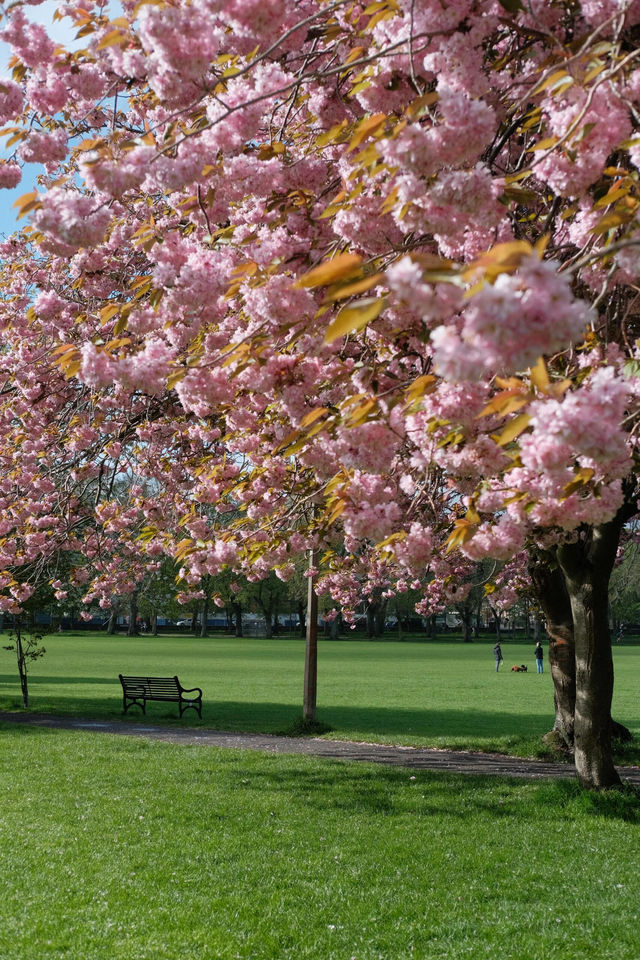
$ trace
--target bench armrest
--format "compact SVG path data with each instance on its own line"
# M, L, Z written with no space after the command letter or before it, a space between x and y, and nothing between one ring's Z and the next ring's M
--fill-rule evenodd
M202 698L202 690L199 688L191 688L189 689L181 687L180 691L181 693L186 693L197 692Z

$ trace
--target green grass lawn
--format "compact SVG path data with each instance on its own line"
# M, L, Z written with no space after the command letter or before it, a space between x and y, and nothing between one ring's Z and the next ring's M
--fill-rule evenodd
M332 726L331 738L496 750L523 755L540 753L540 739L554 720L551 674L511 674L511 664L526 662L534 672L533 647L504 643L504 669L495 674L491 641L470 644L342 641L319 643L318 718ZM288 729L301 713L304 642L298 639L257 639L169 637L113 637L88 633L77 635L55 635L45 638L47 655L30 667L31 710L117 720L122 716L122 696L117 674L177 675L185 686L201 686L204 692L203 725L231 730L278 732ZM640 703L637 693L640 676L640 646L615 648L616 676L614 715L640 738ZM19 709L21 701L14 654L0 649L0 710ZM154 703L147 706L147 721L201 725L196 713L189 710L179 722L176 706ZM640 760L640 751L634 746L624 754L627 761ZM133 720L141 715L135 706L127 716Z
M0 956L5 960L214 960L496 960L636 960L640 955L640 877L637 870L640 841L637 799L630 795L587 796L570 781L544 783L432 774L360 764L155 743L139 739L0 724L0 851Z

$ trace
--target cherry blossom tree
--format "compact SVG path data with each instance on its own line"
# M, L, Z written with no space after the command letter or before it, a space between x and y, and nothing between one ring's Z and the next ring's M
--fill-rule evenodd
M638 1L377 0L368 5L345 0L123 1L121 15L111 20L99 4L71 0L60 7L86 45L70 53L54 43L19 1L6 6L3 37L15 54L0 88L0 114L8 144L0 186L15 187L25 162L41 165L40 184L18 202L29 227L2 244L2 350L8 360L0 439L5 608L18 608L30 581L14 572L47 556L56 544L104 555L103 567L86 592L107 602L119 573L112 542L144 564L167 552L181 564L184 600L193 599L203 578L233 568L255 578L292 576L297 556L314 549L322 582L347 609L365 593L401 591L428 578L422 612L463 594L471 566L488 557L502 564L526 555L550 626L556 693L574 668L575 707L568 698L563 723L583 784L602 788L619 782L611 757L612 662L607 613L607 585L623 526L637 510L635 460L639 358L636 284L640 90ZM126 508L112 498L105 478L119 475L121 457L137 482ZM547 602L552 580L567 599L560 633ZM241 515L224 526L217 517L237 511Z

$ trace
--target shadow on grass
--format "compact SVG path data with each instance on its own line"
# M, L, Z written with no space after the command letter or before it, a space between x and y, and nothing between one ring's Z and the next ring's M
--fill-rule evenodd
M79 677L75 676L65 677L58 676L52 677L37 675L29 675L28 682L30 688L42 685L72 685L76 684L83 685L107 685L114 686L114 682L113 678L96 677ZM115 684L121 689L118 678L115 678ZM0 681L8 682L10 680L0 677ZM15 681L15 678L10 679Z
M492 749L510 752L524 750L526 755L547 756L540 740L552 724L552 716L501 711L497 704L493 710L473 710L463 706L444 709L414 709L368 706L329 705L318 709L317 722L332 731L332 739L352 739L419 744L455 744L456 749ZM30 711L86 719L163 724L180 727L225 730L240 732L300 735L301 705L290 703L210 700L205 689L202 721L194 710L187 710L180 719L177 704L148 703L146 715L134 705L125 715L122 708L122 695L119 682L109 678L35 677L29 680L31 693ZM85 690L93 685L101 690L94 696L64 696L49 692L54 684L85 685ZM640 742L636 741L615 751L616 763L640 763ZM15 682L11 694L0 695L0 711L24 711ZM108 686L112 687L112 695L106 695Z
M270 757L270 770L241 769L237 773L238 786L260 793L275 789L290 795L293 800L303 799L310 809L336 809L351 813L358 810L388 815L397 812L398 800L397 787L405 787L408 804L418 815L466 820L472 810L500 820L521 816L524 808L531 818L545 821L556 819L571 821L581 814L633 823L640 823L640 790L630 787L598 793L583 790L575 780L524 781L520 778L403 770L385 767L362 767L337 761L327 761L322 771L278 769L278 758Z
M386 707L341 705L319 707L317 719L346 737L353 733L381 736L442 737L530 737L545 733L551 721L534 714L472 710L464 707L442 710L394 708ZM31 696L30 711L88 718L123 719L121 687L118 682L101 678L83 680L76 678L35 678L29 681ZM208 700L204 690L202 722L192 710L185 714L181 722L185 725L237 731L275 733L287 730L296 724L301 714L301 705L288 703ZM113 696L77 697L38 694L38 688L52 683L113 686ZM157 719L177 712L173 705L151 702L147 704L146 718L139 710L132 709L125 715L128 721ZM16 709L16 695L4 695L0 700L0 710Z
M192 778L202 790L209 779L238 792L238 804L242 805L242 795L249 792L260 796L275 792L281 794L287 803L302 805L310 812L334 810L349 813L374 813L386 817L404 815L442 819L466 820L472 814L485 815L499 821L522 817L547 825L553 821L566 823L567 831L576 819L587 816L640 824L640 790L630 787L598 793L583 790L575 780L526 780L516 777L419 770L317 757L269 754L240 750L197 750L188 754L188 769L179 772L187 789ZM165 751L184 756L178 744L164 744L131 737L102 738L104 759L109 760L123 752L139 766L140 783L148 782L149 764L157 766L155 778L170 777L175 764ZM3 722L0 715L0 740L18 738L25 741L45 740L43 749L52 750L46 741L59 735L59 731L43 727ZM95 736L95 731L83 731L81 735Z

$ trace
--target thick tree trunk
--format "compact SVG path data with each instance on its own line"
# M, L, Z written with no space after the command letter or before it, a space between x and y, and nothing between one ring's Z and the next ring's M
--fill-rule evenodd
M471 608L465 605L458 606L458 610L462 619L463 629L463 643L471 643L473 640L473 635L472 624L473 612Z
M613 763L611 743L611 708L614 674L608 618L608 592L609 580L619 541L621 522L617 519L589 530L575 543L565 544L558 548L558 558L564 574L570 599L573 618L576 671L576 696L574 730L574 749L576 772L582 785L593 790L619 786L621 782Z
M554 697L555 719L553 730L560 738L564 747L573 755L574 749L574 726L576 695L576 670L573 613L564 574L557 561L555 554L545 553L531 556L529 562L529 571L534 588L536 598L545 619L549 643L549 663L554 686ZM632 736L627 727L611 719L611 734L614 739L624 742L631 740ZM540 639L540 619L536 611L534 615L534 639Z
M574 741L574 723L576 692L574 633L572 610L564 575L555 558L545 554L530 557L529 571L537 599L546 621L547 632L549 637L549 663L554 686L554 699L555 715L554 730L560 737L569 751L573 753Z

